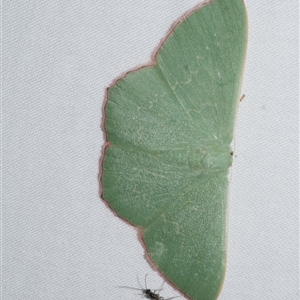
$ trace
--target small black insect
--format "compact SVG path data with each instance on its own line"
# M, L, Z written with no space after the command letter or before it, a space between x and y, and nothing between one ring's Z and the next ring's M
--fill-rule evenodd
M145 279L145 288L137 288L125 286L117 286L121 288L126 288L136 290L138 290L142 292L142 296L147 299L158 300L169 300L180 297L180 296L177 297L165 298L159 295L159 294L162 289L162 286L160 289L151 291L153 290L147 288L146 278L147 276L146 274Z
M160 300L167 300L157 294L155 290L153 291L152 291L149 289L143 289L142 292L145 297L145 298L149 299Z

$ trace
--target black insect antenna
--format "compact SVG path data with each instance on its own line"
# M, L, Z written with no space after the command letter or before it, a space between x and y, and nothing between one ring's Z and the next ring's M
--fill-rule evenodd
M138 288L126 286L116 286L119 288L124 288L141 291L142 294L140 295L145 296L143 297L147 299L158 300L171 300L182 296L178 296L169 298L165 298L159 295L159 294L163 287L164 283L164 281L160 289L156 290L152 290L147 287L147 281L146 279L148 275L149 274L145 275L145 279L144 285L145 283L145 288L142 288L138 277L137 276L138 282L141 288Z
M116 286L119 288L124 288L141 291L142 294L140 295L145 296L143 297L147 299L158 300L166 300L162 297L160 297L156 290L153 290L153 291L147 287L147 281L146 279L148 275L149 274L145 275L145 286L143 289L138 277L137 277L140 288L138 288L127 286ZM159 289L158 291L160 291Z

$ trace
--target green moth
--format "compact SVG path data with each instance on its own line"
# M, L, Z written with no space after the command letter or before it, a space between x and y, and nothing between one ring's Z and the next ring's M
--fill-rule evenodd
M218 298L224 278L226 262L228 199L228 174L233 159L231 145L233 140L235 120L241 92L241 84L246 52L247 30L247 18L243 0L210 0L201 5L177 24L171 31L156 54L152 65L143 67L128 73L108 89L104 125L107 141L103 156L101 181L103 198L119 216L138 228L149 260L168 281L190 299L212 300Z

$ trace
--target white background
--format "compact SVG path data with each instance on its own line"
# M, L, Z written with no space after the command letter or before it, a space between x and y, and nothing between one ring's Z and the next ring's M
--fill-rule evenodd
M200 1L194 0L133 0L129 1L111 0L89 0L13 1L3 3L3 88L3 226L3 278L2 299L140 299L138 291L116 288L120 285L139 287L138 276L143 286L144 276L148 274L148 288L159 288L163 281L144 259L144 251L138 240L136 231L113 214L100 199L98 184L98 164L104 139L101 128L102 108L105 90L123 72L150 61L150 56L175 20ZM225 283L219 299L238 300L299 299L298 248L298 79L298 0L268 0L262 1L246 0L249 18L249 43L243 90L246 95L240 106L236 136L236 155L231 190L228 264ZM177 292L165 284L161 295L165 297L176 296Z

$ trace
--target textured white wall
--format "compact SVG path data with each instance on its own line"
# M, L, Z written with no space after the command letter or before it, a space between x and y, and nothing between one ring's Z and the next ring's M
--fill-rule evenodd
M148 273L148 288L159 288L163 280L149 267L143 256L143 250L137 239L136 231L116 217L98 197L98 163L103 143L103 135L100 127L105 88L117 77L124 72L149 61L154 49L174 21L200 1L194 0L141 0L123 1L117 0L32 1L3 1L3 169L3 299L138 299L137 291L115 288L119 285L138 287L137 275L142 283ZM236 136L236 151L230 203L229 257L225 283L220 299L238 300L269 299L299 299L298 288L298 110L298 1L269 0L265 1L246 0L249 17L249 48L243 90L246 96L240 107ZM162 294L169 297L177 294L165 284Z

